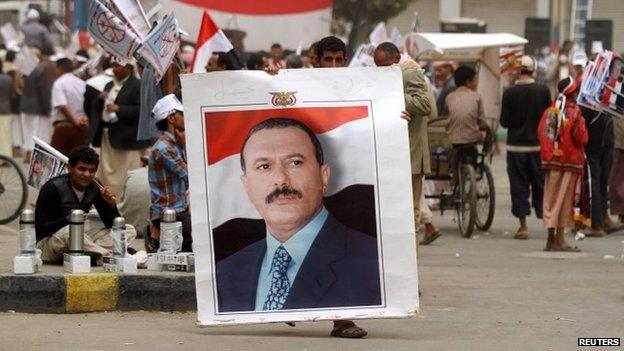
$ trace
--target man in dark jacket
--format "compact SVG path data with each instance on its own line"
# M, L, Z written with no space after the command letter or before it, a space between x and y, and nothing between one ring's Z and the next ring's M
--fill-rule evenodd
M520 227L513 238L520 239L528 239L529 235L526 219L532 210L528 200L530 195L537 218L542 218L542 204L544 177L541 165L539 141L537 135L537 128L541 117L544 110L549 107L551 100L549 89L544 85L536 83L533 77L535 62L531 57L526 55L521 58L521 72L520 77L515 84L503 93L500 122L503 127L508 129L507 144L507 170L509 178L512 203L512 214L520 220Z
M98 110L102 111L100 119L94 118L90 123L90 133L92 145L101 147L101 166L98 171L98 177L106 185L110 185L116 195L120 194L123 188L123 182L128 171L141 167L140 158L148 145L148 141L137 141L137 137L140 109L140 81L133 75L133 68L131 64L122 65L114 62L113 67L114 80L106 85L103 93L98 101Z
M614 137L612 116L608 114L599 112L586 108L581 108L586 123L589 135L589 140L585 148L586 157L589 166L591 194L591 229L584 234L589 237L603 237L605 233L609 233L619 230L618 226L612 221L608 214L608 191L609 176L612 160L614 141Z
M84 249L86 253L95 258L109 253L113 244L109 232L114 218L120 216L113 193L109 187L99 188L94 181L95 173L98 167L99 158L93 149L86 146L81 146L72 150L69 155L68 173L52 178L44 184L39 193L36 204L35 219L35 226L38 249L42 250L42 260L47 263L58 263L69 248L69 223L68 218L72 210L80 209L87 213L93 205L96 209L106 228L93 228L85 232L84 239ZM136 238L136 230L130 225L126 225L128 242Z

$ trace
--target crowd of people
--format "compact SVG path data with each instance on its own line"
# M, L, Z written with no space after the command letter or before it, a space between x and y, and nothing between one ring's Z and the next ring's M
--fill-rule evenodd
M36 205L37 247L42 250L45 263L57 263L68 249L69 212L77 207L87 212L94 206L105 228L86 231L85 249L97 265L113 245L105 229L110 228L114 217L121 215L140 218L128 226L129 238L144 234L147 250L158 249L163 209L174 209L183 225L182 251L192 252L191 224L188 195L189 188L183 105L179 94L166 94L155 84L153 73L134 63L119 62L109 57L102 58L96 69L82 67L91 57L82 49L70 58L55 52L45 27L40 24L35 10L31 10L22 30L25 36L24 44L37 54L40 63L26 76L13 66L17 52L8 50L0 64L0 116L11 125L3 130L12 147L0 151L29 161L33 146L32 136L36 136L69 157L66 174L50 179L40 190ZM518 217L519 227L513 238L527 239L532 235L526 222L532 207L537 218L543 219L547 235L546 251L580 251L565 241L564 230L587 226L586 236L599 237L621 228L624 221L624 187L619 179L624 178L624 122L620 119L577 106L575 101L586 62L570 69L571 76L559 81L554 99L548 87L535 81L536 62L527 55L520 59L519 78L503 93L500 125L507 130L506 160L511 192L513 216ZM476 145L484 141L487 152L495 131L486 119L481 96L477 92L477 73L472 66L441 61L428 67L428 72L393 44L386 42L377 46L373 57L377 66L398 65L402 71L405 107L400 117L408 122L415 224L421 245L428 245L440 236L425 196L425 176L431 172L427 122L438 117L448 117L447 133L452 146L451 170L457 170L461 160L476 159ZM279 44L271 45L270 52L250 53L243 68L239 58L223 52L215 52L205 65L208 72L244 69L276 74L282 69L347 67L348 54L345 42L330 35L314 43L301 55L285 52ZM350 321L335 321L332 336L363 338L367 332ZM149 210L131 215L123 207L134 199L148 199ZM146 171L136 176L145 178L144 189L132 183L135 172L142 168ZM192 49L182 47L181 59L192 57ZM619 224L609 217L609 205L612 214L618 216ZM136 189L146 190L135 198Z

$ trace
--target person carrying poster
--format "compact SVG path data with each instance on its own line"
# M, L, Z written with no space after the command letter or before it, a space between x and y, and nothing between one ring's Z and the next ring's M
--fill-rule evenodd
M343 41L333 36L329 36L322 39L316 44L315 49L316 67L323 68L333 68L346 67L348 60L346 46ZM367 335L367 331L356 325L351 321L345 321L335 320L333 329L331 333L332 336L352 338L361 338ZM271 64L264 70L271 74L277 74L280 67L279 65Z
M331 336L363 338L367 332L349 320L355 318L407 317L416 313L418 296L412 196L396 189L410 188L409 144L406 123L398 117L403 109L404 97L400 70L396 67L357 69L338 69L346 64L346 46L334 36L319 41L319 66L329 70L286 70L273 77L259 72L226 72L181 78L186 112L201 113L186 119L188 148L190 195L193 223L193 247L197 264L198 321L202 325L334 320ZM253 81L254 90L240 89Z

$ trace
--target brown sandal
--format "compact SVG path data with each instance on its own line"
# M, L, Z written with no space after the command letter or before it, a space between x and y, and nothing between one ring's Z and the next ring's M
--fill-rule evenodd
M549 250L551 251L554 252L581 252L581 251L578 247L574 246L567 245L560 247L553 247Z
M364 338L367 334L366 330L354 324L352 325L343 326L335 328L331 331L331 336L337 337L348 338Z
M428 245L434 241L441 236L441 233L438 229L438 231L430 235L425 234L425 236L419 243L419 245Z

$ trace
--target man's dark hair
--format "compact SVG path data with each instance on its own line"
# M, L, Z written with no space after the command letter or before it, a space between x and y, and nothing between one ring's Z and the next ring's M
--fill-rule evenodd
M76 56L81 56L87 59L87 61L90 57L88 53L85 49L80 49L76 51Z
M54 47L50 44L43 44L40 48L39 46L40 51L43 56L51 56L55 55L55 51Z
M347 51L346 46L344 42L338 38L334 36L327 36L319 41L315 47L316 55L319 60L323 57L323 53L326 51L333 52L338 52L342 51L344 56L346 57Z
M314 42L312 43L311 43L309 48L308 50L308 54L311 53L315 54L316 56L316 47L318 46L318 42Z
M68 58L62 58L56 61L56 66L61 70L66 73L68 72L72 72L73 70L73 65L72 61Z
M212 54L214 54L218 56L218 58L217 62L219 66L225 66L226 70L237 70L236 66L231 58L227 53L223 52L216 52Z
M282 49L282 47L279 43L275 43L271 45L271 49Z
M389 55L396 55L400 56L400 52L396 45L390 42L383 42L376 47L375 51L381 51Z
M253 53L249 58L246 64L248 70L256 70L258 65L262 66L263 62L263 57L264 56L259 53Z
M301 68L303 67L303 63L300 56L296 54L291 54L287 56L286 57L285 62L286 60L287 67L295 69Z
M473 80L476 75L476 74L475 70L467 66L461 66L455 71L454 76L454 80L457 87L464 86L470 81Z
M12 50L8 50L6 53L5 58L6 62L14 62L15 58L16 60L17 52Z
M74 167L80 162L91 165L99 166L99 157L97 153L91 148L87 146L78 146L70 151L68 156L68 160L69 166Z
M320 166L324 164L324 163L322 146L315 133L305 124L295 119L284 117L279 117L277 118L271 118L263 121L257 124L250 129L243 143L240 154L240 161L243 172L247 171L246 170L244 156L244 151L248 141L252 135L262 130L267 129L294 127L302 130L307 134L315 149L315 153L316 159Z
M167 118L161 120L155 123L156 126L159 131L167 131L168 127L168 123Z

